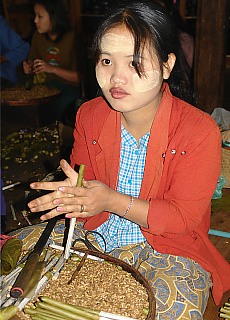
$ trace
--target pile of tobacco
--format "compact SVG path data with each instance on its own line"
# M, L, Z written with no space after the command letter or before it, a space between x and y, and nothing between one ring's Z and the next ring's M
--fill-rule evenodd
M57 126L55 125L48 127L43 127L36 129L25 129L12 133L2 140L1 145L1 160L2 164L1 166L2 170L1 174L6 185L16 181L23 179L31 178L35 179L40 172L44 177L44 172L41 173L40 167L41 168L45 160L51 160L58 156L59 156L59 136Z

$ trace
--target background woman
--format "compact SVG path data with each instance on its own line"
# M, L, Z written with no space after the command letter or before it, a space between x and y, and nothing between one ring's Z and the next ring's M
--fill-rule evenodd
M84 61L81 57L84 55L82 46L74 31L70 29L69 19L66 13L66 9L61 0L34 0L34 7L35 17L34 21L37 29L33 35L29 57L23 64L25 74L30 74L32 71L35 75L34 80L35 83L41 83L61 89L62 94L51 110L44 110L47 117L52 113L54 119L62 120L67 109L74 108L76 99L80 97L80 89L82 78Z

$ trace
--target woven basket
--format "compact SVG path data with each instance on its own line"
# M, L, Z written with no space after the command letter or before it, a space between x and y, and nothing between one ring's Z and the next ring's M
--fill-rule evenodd
M223 176L226 180L226 182L224 186L226 188L230 188L230 148L229 148L222 146L222 153L221 170L221 176ZM222 141L229 141L230 137L230 130L221 131Z
M135 268L129 264L124 261L111 256L107 254L102 253L95 251L88 250L77 248L71 248L74 250L86 253L90 255L93 255L99 258L101 258L109 262L117 265L122 267L122 269L131 274L135 279L137 281L142 285L144 286L147 292L148 296L149 306L149 311L146 320L151 320L155 318L156 307L155 303L156 303L155 299L154 294L150 285L146 278Z

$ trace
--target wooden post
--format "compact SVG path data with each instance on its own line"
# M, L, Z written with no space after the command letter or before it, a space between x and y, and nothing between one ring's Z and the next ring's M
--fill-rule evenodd
M195 87L198 93L198 104L199 108L209 113L211 113L215 107L222 107L223 99L224 77L226 54L225 50L227 19L227 0L198 0L196 33L195 54L194 77L194 81Z
M81 0L70 0L70 10L72 25L74 27L77 32L77 33L81 33L82 29L81 31Z

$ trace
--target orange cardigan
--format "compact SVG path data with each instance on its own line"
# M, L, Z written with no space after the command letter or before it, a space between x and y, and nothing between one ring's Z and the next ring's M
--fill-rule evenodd
M163 96L153 123L151 129L147 151L144 175L139 197L150 202L148 217L148 228L141 227L141 231L151 246L161 253L167 253L179 256L188 257L198 262L203 268L211 273L213 282L213 295L215 302L219 304L224 291L230 290L230 265L220 254L208 238L208 232L210 225L211 199L215 189L220 172L221 156L221 138L218 126L210 116L172 95L166 83L163 87ZM110 108L103 98L99 97L83 104L77 114L74 136L75 140L71 156L71 165L85 163L85 180L99 180L115 190L118 175L121 137L121 114ZM93 230L108 219L109 213L103 212L85 220L84 228Z

